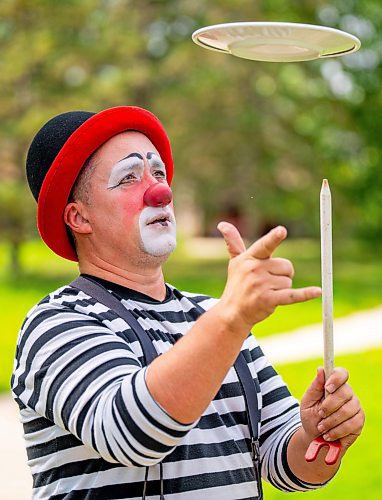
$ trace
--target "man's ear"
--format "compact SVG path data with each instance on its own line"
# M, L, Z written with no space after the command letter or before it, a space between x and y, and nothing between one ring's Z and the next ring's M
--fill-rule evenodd
M76 234L92 234L92 228L90 223L84 214L86 214L85 208L81 202L72 202L67 204L64 211L64 221L69 228Z

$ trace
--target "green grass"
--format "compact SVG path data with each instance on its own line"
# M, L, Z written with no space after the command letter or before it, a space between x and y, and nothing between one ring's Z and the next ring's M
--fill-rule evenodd
M363 404L367 417L364 433L344 459L338 477L322 490L310 493L303 498L346 500L360 499L375 500L380 499L382 488L382 476L379 459L382 440L379 434L382 421L382 395L379 372L382 365L382 351L378 350L345 357L337 357L337 365L347 366L351 374L351 382ZM24 274L17 278L7 276L5 271L6 263L4 247L0 247L0 308L2 315L2 334L0 338L1 360L0 391L8 391L17 333L27 311L48 292L72 280L77 274L76 265L58 258L38 242L30 242L24 246L22 254ZM335 257L335 316L341 316L356 310L376 306L382 302L382 264L375 255L358 245L349 246L342 242ZM219 296L223 290L226 272L226 258L196 259L187 254L184 243L165 267L167 280L182 289ZM295 286L320 283L319 247L315 241L292 241L282 245L279 254L293 260L296 271ZM277 309L274 315L255 328L256 335L261 336L293 328L321 320L321 300ZM322 362L319 356L318 360L299 364L279 366L279 370L295 396L300 397L314 375L316 366ZM265 484L267 500L286 498L284 494ZM295 493L293 499L303 494Z
M380 461L382 438L380 432L382 421L382 387L380 381L380 371L382 364L382 350L375 350L348 356L337 356L336 361L337 366L345 366L350 372L350 382L355 392L360 399L366 415L366 423L362 434L344 457L339 472L332 482L322 489L307 494L299 493L292 494L292 498L297 499L356 500L362 498L366 500L380 500L382 490L382 475ZM278 366L278 370L288 385L292 393L300 399L310 382L314 376L316 367L321 363L320 359L297 364ZM266 500L280 500L286 498L285 493L280 492L268 484L264 484Z
M2 361L0 375L0 392L9 390L9 386L18 331L29 309L49 292L70 281L76 276L76 265L58 258L39 242L30 242L23 247L21 257L24 273L16 278L8 275L6 271L6 250L4 246L0 247L0 304L2 323L2 334L0 338L0 346Z
M333 261L334 277L334 316L338 318L349 314L353 311L375 307L382 303L382 264L374 252L360 242L348 241L334 243ZM172 257L165 267L167 280L175 284L181 289L207 293L213 296L219 297L223 291L226 276L227 260L225 256L212 259L194 259L188 255L185 259L185 252L184 248ZM293 262L295 270L294 287L300 287L321 284L320 256L320 242L309 240L290 240L283 243L275 254L276 257L288 258ZM258 337L274 333L283 332L309 324L321 322L321 300L317 299L312 301L285 307L279 307L271 317L256 326L254 331Z
M0 345L2 356L2 368L0 374L0 391L8 390L17 333L26 313L35 303L52 290L72 280L77 274L77 265L57 257L40 242L33 241L23 245L22 256L23 274L17 278L8 276L6 272L6 248L0 245L0 309L2 313L2 334L0 338ZM382 301L382 263L370 252L360 244L341 242L336 245L334 268L335 284L334 282L335 316L340 317L355 310L378 306ZM224 249L215 258L196 258L187 251L188 247L186 242L181 242L179 248L165 266L166 279L181 289L209 294L218 297L223 291L226 276L227 260ZM292 240L284 242L277 254L289 258L294 262L296 272L295 286L320 284L320 251L318 242L308 240ZM270 318L255 327L254 331L258 337L285 331L305 325L321 321L321 302L319 299L307 303L278 308Z

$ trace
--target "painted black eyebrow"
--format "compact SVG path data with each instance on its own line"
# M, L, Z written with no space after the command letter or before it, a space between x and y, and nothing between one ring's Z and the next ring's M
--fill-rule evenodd
M131 157L136 157L142 160L143 160L143 156L139 153L132 153L127 156L121 159L116 163L118 163L122 161Z
M152 157L153 156L158 156L160 158L159 154L154 152L148 152L146 155L146 156L149 161Z

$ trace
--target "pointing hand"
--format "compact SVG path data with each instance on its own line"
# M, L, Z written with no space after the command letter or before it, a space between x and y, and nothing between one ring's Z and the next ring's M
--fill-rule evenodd
M227 222L220 222L218 228L225 240L230 257L227 282L221 300L232 326L247 328L247 332L255 324L263 320L271 314L278 305L285 305L309 300L320 296L322 290L318 287L308 287L297 289L292 289L292 280L294 273L293 265L289 260L280 258L273 258L272 254L287 236L286 227L278 226L256 241L247 250L237 227Z

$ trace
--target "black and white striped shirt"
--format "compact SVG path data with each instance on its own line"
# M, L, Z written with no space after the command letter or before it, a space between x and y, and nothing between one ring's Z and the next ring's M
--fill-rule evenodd
M145 381L146 368L141 347L128 325L112 311L77 289L65 286L50 294L30 311L19 334L12 384L13 395L20 407L29 464L33 477L33 499L141 499L148 465L146 499L158 498L161 470L165 499L187 499L206 498L224 500L255 499L258 491L251 456L244 398L235 370L229 371L218 393L199 420L189 425L183 425L171 418L155 401L148 390ZM253 378L258 379L260 390L258 396L261 419L260 445L263 477L283 491L303 491L317 487L298 480L289 469L286 458L286 447L291 436L300 425L298 404L263 354L254 337L250 335L244 343L242 349ZM217 301L209 297L182 292L167 284L166 300L158 301L137 292L107 282L107 287L120 297L124 306L131 310L152 341L158 353L164 353L191 328L199 313L189 298L207 310Z

